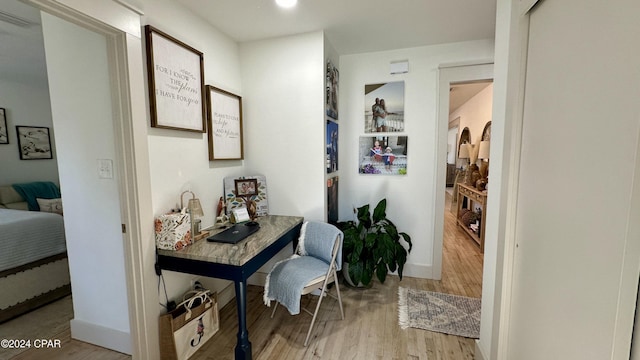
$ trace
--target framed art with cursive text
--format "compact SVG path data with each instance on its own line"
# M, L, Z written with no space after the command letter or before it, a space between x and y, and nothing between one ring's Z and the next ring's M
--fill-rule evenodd
M231 93L215 87L208 85L207 90L208 116L207 115L208 130L209 160L238 160L243 159L243 137L242 114L242 100L240 96Z
M148 78L149 86L149 99L151 114L151 127L198 132L206 132L206 109L204 89L204 76L203 53L161 31L147 24L145 28Z

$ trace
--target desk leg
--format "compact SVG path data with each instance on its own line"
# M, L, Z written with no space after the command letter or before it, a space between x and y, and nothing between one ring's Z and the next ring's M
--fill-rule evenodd
M247 296L246 281L236 281L235 284L237 309L238 313L238 324L237 345L235 349L235 360L252 360L252 353L251 344L248 337L248 332L246 326L246 308Z

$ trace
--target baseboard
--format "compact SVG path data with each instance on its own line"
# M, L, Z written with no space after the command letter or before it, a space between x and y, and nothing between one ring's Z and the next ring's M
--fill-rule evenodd
M404 267L403 272L403 276L427 279L433 279L433 269L431 265L424 265L410 264L406 263ZM264 286L266 279L267 273L256 272L246 281L250 285Z
M132 351L131 337L130 333L117 330L79 320L74 319L70 321L71 334L72 338L89 343L126 354L131 355Z
M479 344L479 340L475 340L474 342L475 344L475 348L474 359L477 360L486 360L488 359L483 352L482 349Z
M433 267L430 265L425 265L405 263L403 271L403 276L407 276L411 277L427 279L433 279Z
M235 299L235 287L234 282L229 282L231 283L218 292L217 296L218 298L218 309L222 309L226 304Z
M257 272L256 272L248 278L247 282L249 285L264 286L266 279L267 273Z

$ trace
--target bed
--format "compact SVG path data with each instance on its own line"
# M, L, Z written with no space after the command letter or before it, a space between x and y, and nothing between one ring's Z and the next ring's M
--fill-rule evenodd
M28 211L29 206L24 198L11 186L0 186L0 290L0 323L6 321L71 293L63 219L60 214L42 211Z

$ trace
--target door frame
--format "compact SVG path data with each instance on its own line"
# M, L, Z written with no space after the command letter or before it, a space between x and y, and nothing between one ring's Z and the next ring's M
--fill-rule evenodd
M150 336L157 327L157 317L153 307L158 302L154 300L153 269L153 252L145 251L154 238L150 225L153 220L150 186L145 89L144 84L144 69L139 55L143 53L141 33L141 11L123 1L94 0L89 3L83 0L23 0L34 7L106 37L112 96L114 134L117 170L121 212L123 227L123 243L132 353L132 359L153 359L159 357L158 337Z
M447 151L449 123L449 111L450 93L449 89L452 84L485 80L493 80L493 63L489 61L465 64L461 65L457 64L451 65L444 64L439 66L438 77L438 88L437 131L438 137L436 155L436 178L434 192L435 197L434 208L434 232L433 257L432 261L433 267L433 279L440 280L442 276L442 264L445 192Z

